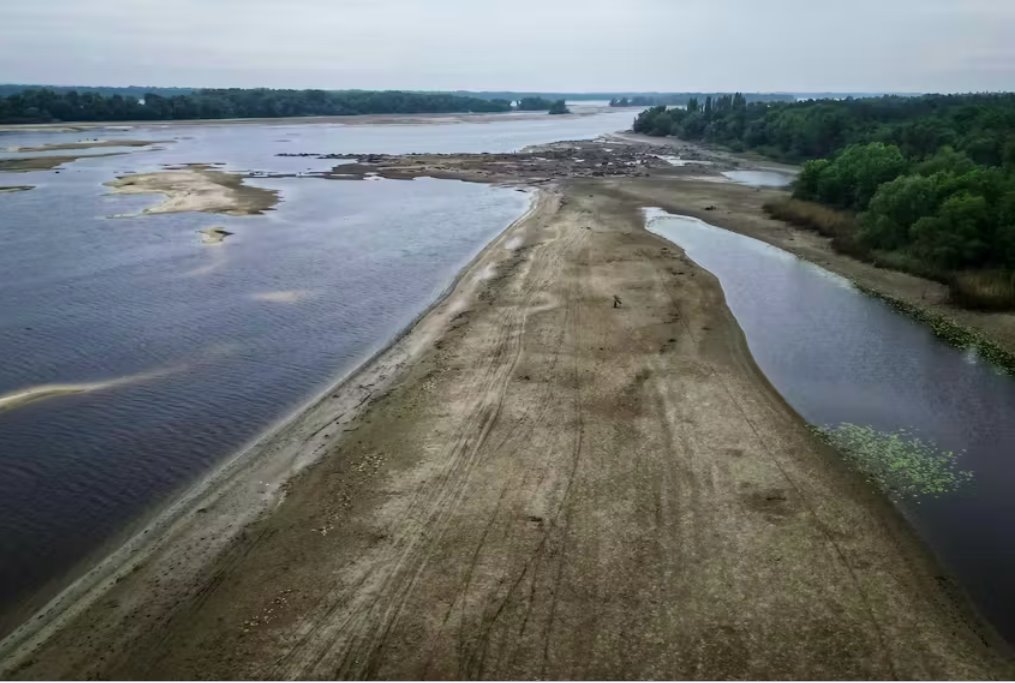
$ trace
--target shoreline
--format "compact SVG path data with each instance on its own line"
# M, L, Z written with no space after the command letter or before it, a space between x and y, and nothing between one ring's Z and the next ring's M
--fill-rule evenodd
M248 500L230 503L230 509L248 508L245 520L232 528L231 535L212 547L205 547L197 563L202 566L229 544L252 521L279 501L257 495L250 484L264 471L276 473L273 498L285 497L285 484L319 457L326 441L336 435L323 433L330 425L338 434L370 407L374 392L383 390L397 378L398 370L406 365L441 332L461 300L473 293L465 280L479 275L494 248L509 239L508 233L529 218L548 197L534 189L529 207L489 241L457 274L441 294L389 340L382 342L331 384L270 425L213 470L134 524L137 529L64 587L14 629L0 637L0 677L12 677L42 642L92 606L100 597L139 570L150 557L173 544L187 546L188 552L195 552L192 537L189 545L183 538L206 532L195 522L188 528L186 518L208 514L206 510L231 494ZM292 451L312 450L309 458ZM346 408L335 418L338 408Z
M476 112L360 114L348 115L244 118L139 120L127 121L93 121L11 124L0 124L0 133L11 132L80 132L98 129L153 128L182 125L228 125L261 124L289 125L294 124L332 124L365 125L387 124L394 125L438 123L484 123L494 121L499 117L514 120L545 119L547 112L512 111L508 112ZM570 114L556 115L557 119L579 118L600 112L640 112L643 107L609 107L597 105L582 106L578 104Z
M340 382L337 402L325 391L202 483L211 497L241 493L260 504L255 512L204 505L198 492L177 502L151 541L137 534L149 560L171 557L161 574L152 561L131 572L138 555L93 581L78 602L35 634L0 643L4 675L132 677L147 676L308 677L482 677L484 659L456 659L445 642L458 630L468 653L513 643L517 654L484 675L572 677L629 674L774 677L817 675L985 676L1008 671L997 650L975 644L990 639L934 581L935 563L898 513L818 444L756 366L715 278L632 218L641 199L610 196L614 183L643 188L645 181L595 179L542 190L525 213L498 235L463 269L450 288L400 336ZM724 457L723 488L693 510L697 521L686 532L716 534L699 540L739 579L714 588L695 562L696 546L669 547L658 531L681 522L663 507L655 524L631 513L622 491L681 484L665 473L674 464L632 444L649 469L642 475L596 445L646 443L667 452L656 430L661 424L682 440L719 439L680 453L706 466ZM660 619L658 597L687 604L687 613L665 628L678 643L726 611L755 620L770 645L782 628L747 590L759 576L788 615L821 615L839 625L827 635L790 618L786 624L808 647L773 650L750 668L731 649L688 656L679 649L651 649L642 619ZM464 557L430 568L420 547L452 559L483 531L465 586L461 624L432 632L432 658L425 668L412 638L449 598L443 575L465 571ZM508 549L558 547L560 555L539 553L547 576L523 574L534 596L526 613L508 609L503 627L480 620L477 608L504 600L495 578L527 556ZM600 628L629 627L620 641L589 625L605 652L582 663L583 635L557 631L555 656L538 638L509 636L509 624L546 621L551 634L559 618L585 619L589 608L612 615ZM447 470L417 439L473 418L478 441L457 442L454 459L485 448L466 470ZM609 604L556 591L587 583L624 592L631 581L656 596L613 613ZM577 548L613 539L635 544L626 552L606 555L622 583L584 563ZM442 482L456 482L449 509L421 507L418 523L402 513L444 489ZM680 585L645 578L673 565L702 593L671 595ZM575 430L597 468L571 469L568 441ZM355 636L375 628L395 634L383 654ZM275 472L274 489L238 491L236 478L250 480ZM779 444L775 470L747 441ZM714 635L718 642L748 637L751 630L732 624ZM557 334L569 350L545 359L541 347ZM768 568L773 547L802 562ZM745 414L733 422L709 406L718 400ZM827 594L841 612L793 595ZM548 422L519 409L545 404L553 408ZM569 359L580 351L594 365L571 373ZM640 566L638 556L656 546L663 562ZM625 298L619 313L611 313L607 295L618 288ZM231 538L196 542L226 523ZM690 411L691 428L672 421L671 411ZM351 634L330 615L355 614ZM790 468L794 488L770 488ZM292 653L285 649L290 628L303 635ZM94 657L115 642L132 646L126 651ZM614 330L614 316L633 317L630 329ZM472 398L458 393L471 385L491 387ZM336 594L319 579L344 576ZM382 600L380 612L358 606L361 600ZM726 487L762 478L742 494ZM863 568L852 558L889 556ZM488 374L469 379L480 357ZM604 358L594 346L620 343ZM391 451L384 445L402 444L415 454ZM46 652L32 656L32 644L43 641ZM619 388L596 398L601 383ZM565 398L584 384L586 398ZM524 652L545 648L542 661ZM507 439L516 450L496 450ZM599 466L611 474L600 484ZM528 474L544 467L538 482Z

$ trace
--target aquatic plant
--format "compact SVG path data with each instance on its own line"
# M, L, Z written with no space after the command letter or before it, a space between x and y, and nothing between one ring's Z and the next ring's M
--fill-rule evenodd
M957 490L972 480L973 472L959 469L957 456L954 452L942 449L930 442L923 440L904 430L893 432L881 432L870 426L843 423L833 427L819 428L815 430L820 437L843 455L852 467L864 475L872 483L894 499L916 499L927 496L937 497Z

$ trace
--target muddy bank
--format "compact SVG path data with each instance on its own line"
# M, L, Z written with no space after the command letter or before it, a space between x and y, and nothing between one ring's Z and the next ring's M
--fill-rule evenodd
M494 241L464 274L451 294L381 357L227 467L47 613L0 647L1 675L28 678L832 678L1010 678L1011 666L990 635L939 580L939 572L894 510L817 441L757 371L715 279L641 226L645 178L594 179L544 192L531 213Z
M169 140L141 140L125 139L103 140L96 139L74 142L52 143L38 146L16 147L9 150L15 152L38 152L56 150L72 150L111 147L141 147L166 142L173 142Z
M196 211L234 215L248 215L259 214L272 208L280 200L278 191L245 185L243 175L216 170L205 164L191 164L172 170L122 176L106 183L115 193L130 194L162 194L166 196L162 202L143 211L148 214Z

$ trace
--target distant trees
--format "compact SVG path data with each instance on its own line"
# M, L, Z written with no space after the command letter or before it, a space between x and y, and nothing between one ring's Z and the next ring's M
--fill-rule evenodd
M645 106L651 106L656 104L656 98L648 96L633 96L629 97L622 97L610 99L609 106L614 107Z
M560 99L553 102L549 108L548 113L552 115L567 114L571 112L566 105L565 99Z
M518 102L517 109L523 111L548 111L554 103L551 100L536 96L522 97Z
M510 101L439 93L420 93L396 91L342 91L251 89L204 89L182 94L167 95L151 92L142 96L114 94L105 95L95 90L80 92L71 90L29 89L0 97L0 123L26 123L64 121L164 120L170 119L275 117L286 116L322 116L399 113L504 112L512 110Z
M1015 139L1009 135L1015 125L1015 94L933 95L918 97L891 96L840 100L811 100L800 102L755 101L756 95L737 94L687 98L685 108L667 107L660 103L639 115L634 124L635 131L653 135L676 135L683 138L754 149L773 157L797 161L826 157L853 143L883 142L897 146L907 158L927 158L946 145L966 154L974 163L992 165L1015 162Z
M685 106L691 111L691 101L695 103L695 111L699 110L699 103L708 98L720 98L722 93L659 93L661 94L624 96L615 97L610 100L610 106L616 107L629 106ZM793 102L796 98L790 93L748 93L741 95L746 102Z

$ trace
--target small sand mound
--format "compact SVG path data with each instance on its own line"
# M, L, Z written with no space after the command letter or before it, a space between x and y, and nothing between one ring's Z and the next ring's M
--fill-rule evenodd
M252 298L256 300L274 303L294 303L303 299L309 296L310 292L306 290L281 290L279 291L263 292L252 295Z
M214 226L198 231L202 236L202 243L208 245L214 245L221 244L226 237L235 234L218 226Z

